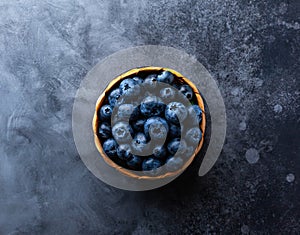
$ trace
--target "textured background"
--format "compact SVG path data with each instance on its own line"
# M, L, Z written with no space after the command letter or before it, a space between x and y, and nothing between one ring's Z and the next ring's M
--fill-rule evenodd
M176 1L125 0L47 1L29 0L23 1L1 0L0 5L0 141L0 234L189 234L193 233L214 234L283 234L300 233L300 155L300 112L299 108L300 86L299 77L300 37L299 0L280 1L266 0L258 1L234 0ZM132 45L157 44L175 47L194 55L210 72L218 82L227 107L228 127L227 139L222 154L214 167L206 176L191 179L186 183L176 181L161 189L148 192L129 192L116 189L106 185L94 177L86 168L78 155L72 138L71 121L72 106L75 94L83 77L97 62L115 51Z

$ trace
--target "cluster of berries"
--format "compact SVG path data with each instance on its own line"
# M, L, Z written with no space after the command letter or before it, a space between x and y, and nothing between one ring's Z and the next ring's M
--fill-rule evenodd
M112 88L108 94L104 103L98 111L98 118L99 122L97 134L101 141L102 147L107 156L117 164L128 169L137 170L150 171L154 174L158 174L158 168L165 164L167 171L177 171L194 152L202 137L202 133L199 127L202 120L202 110L197 104L197 100L191 87L178 78L171 72L164 70L150 74L144 73L125 78Z

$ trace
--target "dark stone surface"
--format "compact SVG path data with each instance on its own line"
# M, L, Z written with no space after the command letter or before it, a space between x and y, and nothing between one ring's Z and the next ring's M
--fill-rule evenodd
M300 120L299 99L300 37L299 0L274 1L270 0L256 1L221 0L213 1L151 1L143 0L99 1L95 0L79 1L7 1L0 2L0 89L1 93L0 118L1 137L0 152L0 234L186 234L296 234L300 232L300 189L299 185L300 169ZM222 154L213 169L203 177L181 178L163 188L148 192L127 192L110 187L96 179L86 168L78 155L72 138L71 121L72 106L75 94L84 76L97 62L113 52L132 45L157 44L175 47L194 55L210 72L218 82L227 108L228 125L226 142ZM296 179L287 178L287 174L293 174ZM259 159L254 157L255 149L259 155Z

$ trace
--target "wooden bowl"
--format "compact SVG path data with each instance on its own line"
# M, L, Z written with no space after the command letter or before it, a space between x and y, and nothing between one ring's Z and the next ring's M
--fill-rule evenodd
M159 179L167 177L174 177L178 175L184 171L192 162L201 149L202 145L203 145L206 122L204 104L203 100L196 86L188 79L176 71L168 68L156 67L144 67L140 68L135 68L128 71L122 74L111 81L104 91L99 97L96 103L94 116L92 122L94 137L94 141L97 148L101 156L107 164L116 170L125 175L131 177L139 179L143 179L152 180ZM135 76L142 72L149 72L149 74L152 72L160 72L163 71L169 71L177 77L174 79L178 79L189 85L192 89L196 97L197 102L202 111L202 121L200 127L202 133L202 137L197 147L192 155L183 165L180 169L171 172L167 172L163 174L152 176L143 174L142 171L136 171L130 170L121 166L117 164L107 156L102 147L102 143L97 134L98 130L99 123L98 116L98 111L102 106L106 100L113 88L125 78Z

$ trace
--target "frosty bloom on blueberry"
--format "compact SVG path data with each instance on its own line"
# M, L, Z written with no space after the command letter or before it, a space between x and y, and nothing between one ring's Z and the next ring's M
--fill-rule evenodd
M192 100L193 96L193 92L190 86L186 85L182 85L180 88L180 91L187 99Z
M171 102L173 99L174 101L175 95L175 90L170 87L167 87L160 90L160 95L164 101Z
M112 110L111 106L109 105L105 105L101 107L100 112L100 119L104 121L105 120L109 120L111 118Z
M171 156L167 159L166 164L166 166L168 171L175 171L183 165L183 161L181 157L177 157Z
M186 146L187 148L186 142L183 140L178 139L180 138L176 138L172 140L168 143L167 147L170 154L175 155L178 151L180 154L184 154L185 150L186 152Z
M152 158L147 158L149 159L144 160L142 164L142 169L145 171L149 171L154 170L160 167L162 164L160 160Z
M136 120L132 121L132 126L135 132L144 132L144 125L146 121L146 119L138 119L140 120Z
M202 134L199 128L197 127L196 127L189 129L186 133L185 140L189 143L193 145L197 145L197 142L198 144L202 136Z
M188 108L189 119L192 123L193 125L197 125L201 124L202 118L202 111L199 106L195 105L193 105Z
M118 108L118 114L117 112L118 118L122 119L126 119L126 118L128 119L130 117L134 110L134 106L131 104L121 104Z
M131 146L134 151L134 153L141 155L148 150L147 139L144 133L137 133L132 141Z
M181 103L177 102L172 102L168 104L165 111L165 118L169 121L175 124L179 124L181 120L182 123L183 122L187 116L187 110L185 106Z
M147 117L155 116L159 116L160 115L164 112L165 106L165 105L159 97L155 96L147 96L142 102L140 106L140 110L143 115Z
M131 137L132 129L128 123L124 122L119 122L115 124L112 129L112 134L115 140L119 143L124 143L130 141Z
M156 88L157 82L157 75L155 74L151 74L145 78L144 83L149 89L153 89Z
M124 79L120 84L121 95L122 94L130 95L135 96L137 96L139 94L140 90L140 88L136 81L132 79Z
M170 84L172 83L174 79L174 75L171 72L167 71L163 71L162 73L157 76L157 81L162 82L168 83Z
M121 92L119 88L118 88L114 90L113 90L108 97L109 105L110 103L111 107L114 107L116 103L116 102L119 98L121 96Z
M154 117L147 119L147 120L144 125L144 129L145 135L149 138L153 138L153 140L159 140L163 139L167 136L169 129L169 127L165 119L164 119L160 117Z
M164 160L165 156L166 158L167 153L167 149L163 146L156 146L155 148L154 146L153 152L153 156L158 159L160 160Z
M117 156L122 160L127 160L132 156L131 149L130 145L128 144L121 144L123 145L119 145L117 149Z
M127 162L127 166L131 169L136 170L140 170L142 162L142 158L138 156L133 155Z
M204 129L203 120L205 121L203 102L197 90L189 83L187 79L175 71L153 67L144 67L146 68L135 69L132 73L128 72L126 76L120 75L106 91L102 100L97 103L95 114L97 118L95 135L97 139L95 142L98 149L107 163L110 164L109 160L120 166L117 170L127 175L127 169L148 172L148 176L154 177L161 174L163 171L174 173L179 172L187 167L186 161L195 156L195 152L200 143L202 146Z
M134 84L139 84L143 83L143 79L139 77L135 76L137 77L133 77L132 80L136 83Z
M169 137L170 139L179 138L181 137L181 129L185 128L182 126L184 125L179 126L171 123L170 125L169 123Z
M103 144L103 148L106 154L110 157L115 157L117 152L117 146L118 146L115 140L113 139L110 139L106 140Z
M111 127L107 122L102 122L100 126L99 127L99 133L100 137L106 139L110 137L111 137L112 134Z

